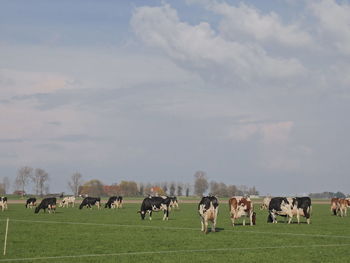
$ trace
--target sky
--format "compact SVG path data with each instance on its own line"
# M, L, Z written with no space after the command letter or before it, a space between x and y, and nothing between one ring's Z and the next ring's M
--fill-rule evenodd
M133 1L90 0L60 1L34 0L1 0L0 22L0 178L7 176L12 182L21 166L45 169L50 174L50 192L70 192L67 183L73 173L80 172L85 180L98 179L107 184L128 180L140 182L181 182L193 184L193 176L197 170L205 172L209 180L229 184L255 186L261 194L288 195L328 191L349 193L350 185L349 175L350 85L350 1L320 0L223 1L219 0Z

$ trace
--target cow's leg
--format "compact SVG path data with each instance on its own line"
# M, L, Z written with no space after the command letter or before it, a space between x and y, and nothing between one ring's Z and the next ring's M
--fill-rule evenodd
M251 226L253 226L253 212L251 211L249 215L250 225Z
M298 208L297 210L297 221L299 225L300 223L300 212Z
M232 226L234 227L234 224L235 220L234 215L231 215Z
M149 219L152 220L152 210L150 210L149 213Z
M204 231L207 235L208 231L208 220L209 219L205 218L204 223Z
M246 221L245 217L243 217L243 221L242 222L243 226L245 226L245 219Z
M213 222L212 225L212 232L216 232L216 225L217 221L218 209L215 209L215 214L214 218L212 222Z
M201 218L201 230L203 233L205 229L204 228L204 220L203 216L199 217Z

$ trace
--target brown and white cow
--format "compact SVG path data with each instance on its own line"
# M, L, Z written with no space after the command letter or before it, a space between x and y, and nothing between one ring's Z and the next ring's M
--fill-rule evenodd
M237 219L243 217L243 225L245 225L245 217L248 217L250 221L251 226L256 224L256 213L255 215L253 204L249 197L232 197L229 201L229 206L232 224L234 227L235 219Z
M337 215L337 213L339 209L339 202L340 198L332 198L331 201L331 210L333 214L333 215Z
M338 208L339 214L341 217L346 216L347 216L347 209L350 205L350 200L344 199L339 199L338 202Z
M201 231L205 233L209 232L208 231L208 221L212 222L212 232L215 232L216 222L217 222L218 208L219 204L217 198L214 196L207 196L202 198L198 206L198 211L200 216L201 222Z
M265 197L262 202L261 207L260 205L260 210L267 210L269 206L270 200L271 202L271 197Z

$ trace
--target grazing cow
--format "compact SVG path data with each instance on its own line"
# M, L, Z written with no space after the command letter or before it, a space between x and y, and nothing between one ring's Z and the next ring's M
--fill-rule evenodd
M92 209L92 206L95 205L96 205L99 210L100 208L100 204L101 202L100 197L86 197L86 199L85 197L79 207L79 209L81 209L85 206Z
M68 197L64 197L60 203L59 207L60 206L61 207L66 207L68 208L70 204L73 208L75 204L75 198L74 196L70 196Z
M339 202L340 198L332 198L331 201L331 210L333 214L333 215L337 215L337 213L339 209Z
M292 207L293 205L292 211L293 215L296 215L298 224L300 223L300 215L305 217L307 221L307 224L310 224L311 210L312 210L311 199L308 197L295 197L294 199L293 197L293 202Z
M261 207L260 205L260 210L267 210L269 206L270 200L271 202L271 197L265 197L262 202Z
M0 197L0 206L2 211L3 211L8 208L7 205L7 197Z
M338 208L339 214L341 217L346 216L347 216L347 209L350 205L350 200L344 199L339 199L338 202Z
M122 208L123 197L121 196L114 196L110 197L108 201L105 205L105 208Z
M163 210L164 216L163 215L163 220L168 220L169 213L170 209L169 210L171 199L168 197L150 196L152 197L146 197L142 202L140 211L137 212L141 214L141 218L143 221L148 211L150 220L152 220L152 213L153 211L157 212L161 210Z
M234 223L235 219L237 219L241 217L248 217L250 221L251 226L256 224L256 213L252 210L254 210L253 204L250 198L242 197L232 197L229 201L229 206L231 217L232 224L234 227ZM245 218L243 218L243 225L245 225Z
M36 206L36 198L31 198L27 199L26 203L25 207L26 205L26 208L34 208L32 207Z
M215 230L217 219L219 203L217 198L214 196L205 196L207 197L203 197L198 205L198 211L200 216L201 222L201 231L205 233L209 232L208 231L208 222L210 221L212 224L211 232L215 232Z
M39 213L40 209L43 209L45 213L47 208L50 214L51 212L55 213L56 207L56 199L55 197L51 197L49 198L44 198L38 206L36 207L35 212L35 213Z
M269 213L267 222L277 223L276 217L277 215L284 216L289 218L288 223L288 225L291 221L293 216L292 208L293 210L293 200L292 198L280 197L275 197L273 198L272 198L269 204Z
M176 196L170 197L171 200L170 205L171 208L179 208L179 206L178 201Z

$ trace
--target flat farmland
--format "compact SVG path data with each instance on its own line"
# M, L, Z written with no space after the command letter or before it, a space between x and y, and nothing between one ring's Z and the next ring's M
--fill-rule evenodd
M9 204L9 210L0 213L0 247L3 249L6 223L6 219L9 218L9 224L7 246L7 255L0 255L0 262L177 262L322 262L350 262L350 216L343 218L332 216L328 205L320 204L313 205L311 225L307 225L302 217L302 224L285 224L282 217L279 224L267 224L267 210L260 211L256 205L257 219L257 226L241 226L241 219L233 229L229 219L228 205L226 201L220 203L217 227L217 232L204 234L200 230L200 220L194 203L180 203L180 209L171 211L169 221L162 221L162 213L153 213L153 221L147 219L142 221L137 213L140 207L140 203L126 203L122 209L112 210L103 208L99 209L57 208L56 214L40 213L35 215L33 210L24 208L24 204Z

